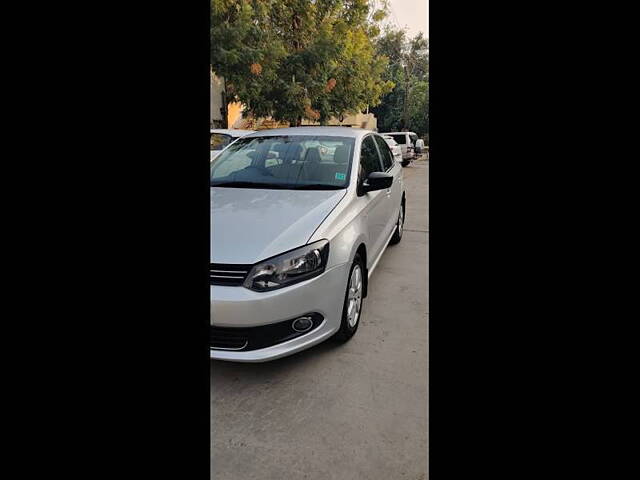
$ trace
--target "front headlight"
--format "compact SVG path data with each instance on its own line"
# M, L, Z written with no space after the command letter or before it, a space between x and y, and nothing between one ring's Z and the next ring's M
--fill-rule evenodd
M329 241L321 240L264 261L253 266L244 283L244 287L257 291L268 291L291 285L317 276L324 272L327 263L329 251Z

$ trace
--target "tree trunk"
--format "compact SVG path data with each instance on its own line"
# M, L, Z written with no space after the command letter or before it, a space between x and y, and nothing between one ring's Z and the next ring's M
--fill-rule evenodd
M403 123L405 128L408 128L408 111L409 93L410 85L409 81L409 77L406 66L404 67L405 85L405 90L403 110Z
M228 103L227 90L226 79L223 79L224 85L224 89L222 93L222 105L221 109L222 123L222 128L228 129Z

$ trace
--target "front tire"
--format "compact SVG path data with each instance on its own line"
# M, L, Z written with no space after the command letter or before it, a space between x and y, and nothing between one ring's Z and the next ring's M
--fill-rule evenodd
M364 274L365 270L363 262L359 254L356 254L350 270L343 307L342 318L340 328L334 338L340 342L346 342L353 337L357 330L360 323L363 303L364 283Z

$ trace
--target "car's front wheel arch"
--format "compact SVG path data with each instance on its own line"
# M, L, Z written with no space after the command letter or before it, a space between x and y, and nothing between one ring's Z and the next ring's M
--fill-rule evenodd
M361 243L358 247L354 255L357 254L359 255L363 263L363 270L364 268L363 277L363 298L367 298L368 288L368 278L367 259L367 255L365 243Z

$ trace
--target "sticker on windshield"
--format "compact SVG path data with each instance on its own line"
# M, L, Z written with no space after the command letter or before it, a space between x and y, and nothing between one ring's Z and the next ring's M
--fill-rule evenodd
M335 179L338 180L345 180L346 178L346 174L344 173L335 173Z

